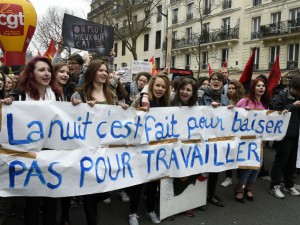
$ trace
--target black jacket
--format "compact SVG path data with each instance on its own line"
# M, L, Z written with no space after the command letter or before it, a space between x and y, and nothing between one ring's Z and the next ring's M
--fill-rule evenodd
M300 108L296 108L293 104L295 101L300 100L300 98L295 96L290 93L289 89L285 89L281 91L280 91L278 95L274 98L273 104L274 110L282 110L286 109L290 111L291 112L291 116L285 138L289 138L298 139L299 137L300 114Z

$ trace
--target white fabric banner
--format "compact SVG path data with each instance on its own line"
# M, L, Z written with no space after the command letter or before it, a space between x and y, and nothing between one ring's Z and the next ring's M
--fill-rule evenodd
M2 146L0 150L0 196L50 196L55 197L80 195L114 190L142 183L163 177L183 177L206 172L216 172L239 167L247 167L256 168L260 166L261 152L261 140L279 140L283 138L290 118L290 114L281 115L276 112L258 111L248 111L241 109L228 110L225 106L216 109L209 107L181 107L155 108L146 113L132 109L124 110L117 106L96 105L94 108L84 104L74 107L71 103L53 102L15 102L9 106L2 106L2 121L0 137L0 142ZM45 148L54 150L40 150Z

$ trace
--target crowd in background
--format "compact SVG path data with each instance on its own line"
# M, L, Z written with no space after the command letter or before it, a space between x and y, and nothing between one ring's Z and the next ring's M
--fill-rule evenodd
M229 109L236 107L244 108L248 110L255 109L273 109L291 113L291 118L285 138L281 141L275 142L273 146L276 150L276 156L271 171L270 193L278 198L285 198L280 185L282 176L285 184L283 191L295 196L300 196L299 192L294 186L293 175L296 170L296 163L299 134L300 115L299 111L300 105L300 76L288 77L288 82L286 86L275 90L271 100L268 96L268 87L267 78L263 75L253 80L250 89L246 90L237 80L230 79L229 72L226 67L222 67L219 72L215 72L209 76L196 79L192 77L176 77L170 80L166 71L153 76L145 72L138 73L132 82L124 84L119 81L121 77L117 71L113 71L114 52L107 62L100 60L93 60L91 56L85 60L78 54L71 55L65 63L60 57L63 50L63 44L62 39L59 43L58 50L52 62L48 58L42 57L34 58L12 76L5 70L0 73L0 90L2 102L9 105L16 101L64 101L72 103L75 107L79 104L86 103L92 107L97 104L118 105L126 110L129 106L148 111L150 107L203 106L209 106L214 107L225 106ZM129 225L139 225L137 212L142 194L146 202L146 216L155 224L161 223L155 210L157 193L159 181L158 180L116 191L124 202L128 202ZM110 202L111 193L96 193L88 195L60 198L61 209L59 221L61 225L70 225L69 208L82 204L84 209L88 225L96 225L102 223L97 211L97 205L99 201ZM39 225L39 212L42 211L43 225L56 225L57 205L57 198L25 197L24 219L25 225ZM254 188L257 177L270 174L264 169L263 160L261 170L237 169L237 182L234 186L234 193L236 201L242 203L246 200L254 201ZM207 202L223 208L225 204L215 192L218 181L219 173L209 173L208 182ZM8 216L14 216L14 197L0 199L2 204L6 203ZM233 184L232 171L226 171L226 178L220 185L225 188ZM195 215L191 209L184 214L191 217Z

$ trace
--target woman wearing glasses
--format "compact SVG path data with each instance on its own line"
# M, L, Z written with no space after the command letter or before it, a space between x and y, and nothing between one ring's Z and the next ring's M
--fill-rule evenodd
M223 94L223 88L225 80L224 81L224 76L223 74L219 72L215 72L210 76L209 81L209 86L203 86L199 89L198 94L198 101L199 105L211 106L215 108L219 106L228 106L228 108L232 108L233 107L230 103L228 98ZM208 192L207 201L215 205L220 207L224 207L224 205L222 201L219 197L215 195L215 191L218 179L218 177L219 173L209 173L208 186Z

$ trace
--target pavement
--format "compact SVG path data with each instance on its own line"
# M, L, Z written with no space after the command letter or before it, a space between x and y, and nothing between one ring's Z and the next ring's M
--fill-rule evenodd
M171 225L300 225L300 197L292 196L287 193L285 199L278 199L269 194L269 183L270 177L264 177L258 179L255 185L254 196L254 201L242 203L235 201L233 193L233 185L226 188L221 187L218 185L216 193L225 203L225 208L218 207L208 203L205 207L205 211L194 209L195 217L188 217L182 214L176 215L174 221L163 220L160 224ZM101 225L128 225L128 220L129 204L121 202L119 198L115 196L110 204L99 203L98 208L101 220ZM0 214L0 225L23 225L22 217L23 199L19 198L17 208L17 216L6 218ZM79 207L70 209L70 213L72 225L86 225L82 204ZM271 148L266 148L264 152L265 161L265 165L268 170L271 170L272 163L274 159L275 150ZM138 212L140 225L148 225L152 224L145 216L145 210L144 201L141 200L141 207ZM295 178L296 188L300 189L300 175L297 174ZM219 184L224 180L225 174L224 172L219 175ZM234 172L234 181L236 181Z

